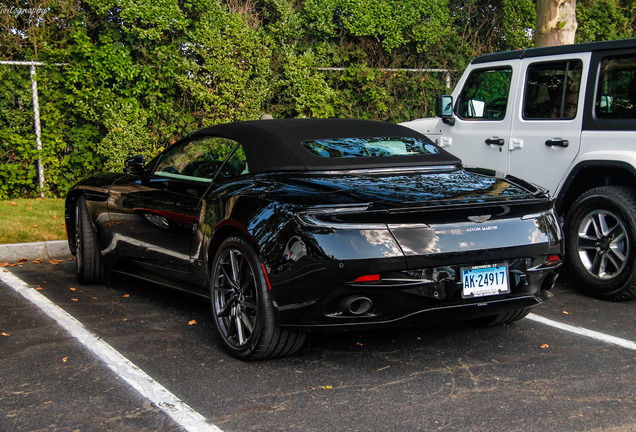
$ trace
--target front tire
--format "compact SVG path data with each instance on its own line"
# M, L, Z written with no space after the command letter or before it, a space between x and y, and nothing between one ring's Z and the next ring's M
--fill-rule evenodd
M107 274L99 246L96 232L90 217L86 204L85 197L81 195L76 199L75 206L75 230L74 234L77 278L79 283L86 284L94 284L106 282Z
M636 254L634 249L636 241L636 193L632 188L621 186L606 186L592 189L582 195L576 200L567 216L566 225L566 259L579 288L584 292L600 298L618 301L636 298Z
M251 360L279 357L290 355L298 351L304 342L306 334L298 330L279 327L276 322L268 285L263 269L253 248L241 237L230 237L222 242L213 261L210 284L213 318L224 348L233 356L240 359Z

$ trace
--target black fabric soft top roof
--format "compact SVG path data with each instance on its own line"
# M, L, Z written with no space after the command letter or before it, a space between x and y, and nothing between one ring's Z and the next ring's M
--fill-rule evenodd
M245 150L248 164L252 173L283 171L312 171L383 168L388 167L408 167L442 165L456 165L462 163L458 158L439 148L439 153L430 155L350 158L324 158L313 154L301 145L302 142L330 138L392 138L405 137L418 138L428 143L432 143L427 137L411 129L391 123L363 120L339 119L274 119L239 122L217 125L194 132L188 138L208 136L217 136L232 139L240 142Z

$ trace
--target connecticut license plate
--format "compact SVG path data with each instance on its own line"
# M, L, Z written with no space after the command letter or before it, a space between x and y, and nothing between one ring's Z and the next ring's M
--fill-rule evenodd
M503 264L478 266L461 269L462 280L463 284L462 298L471 298L494 295L509 293L510 291L508 277L508 272L507 265Z

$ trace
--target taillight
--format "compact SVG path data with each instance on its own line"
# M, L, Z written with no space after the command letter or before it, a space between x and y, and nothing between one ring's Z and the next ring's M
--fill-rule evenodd
M379 281L380 279L380 274L373 274L369 275L366 275L356 278L354 282L366 282Z

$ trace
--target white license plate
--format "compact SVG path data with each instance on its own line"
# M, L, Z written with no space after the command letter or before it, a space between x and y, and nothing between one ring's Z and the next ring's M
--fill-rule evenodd
M462 298L471 298L510 293L508 277L508 272L507 265L503 264L496 264L498 265L478 266L461 269L463 287L462 294Z

